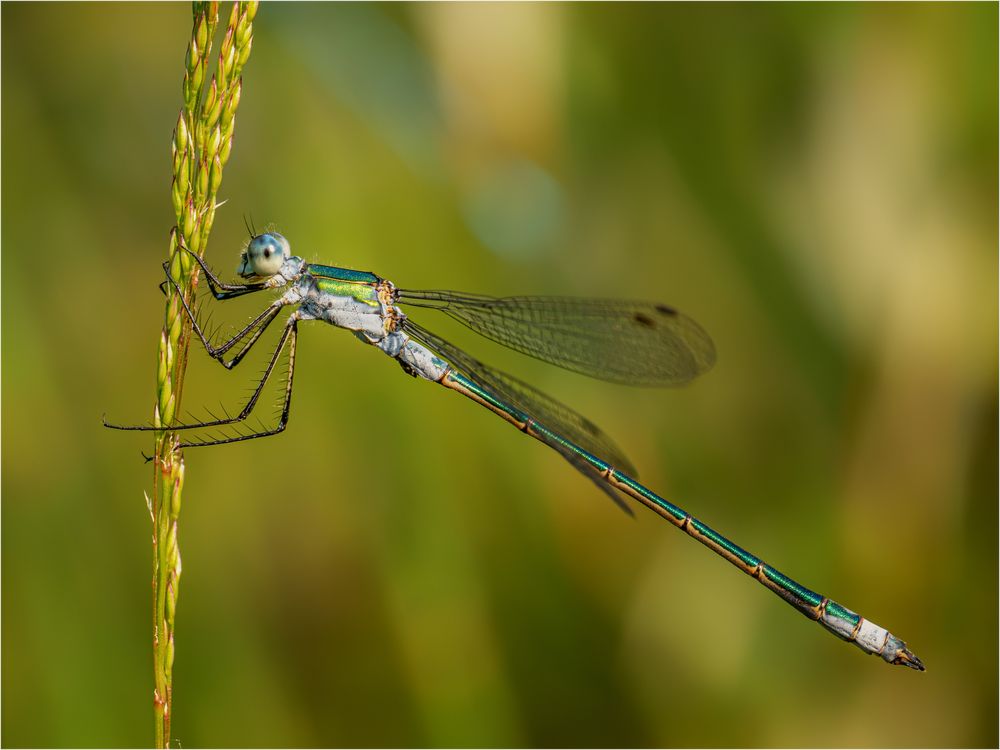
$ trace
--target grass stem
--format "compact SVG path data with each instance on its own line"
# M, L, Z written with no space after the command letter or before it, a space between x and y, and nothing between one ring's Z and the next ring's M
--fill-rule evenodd
M189 301L193 301L198 281L197 265L180 248L182 244L203 256L217 207L216 197L232 147L236 111L242 91L241 73L251 51L257 2L234 3L219 49L215 72L205 85L219 16L219 2L193 2L193 27L185 58L183 85L184 103L175 126L172 143L172 198L176 221L169 235L170 270ZM191 329L176 292L168 285L164 325L159 338L154 424L165 431L156 433L152 509L153 523L153 628L155 747L166 748L170 742L175 617L181 568L178 527L185 468L183 455L177 448L176 433L169 429L179 411Z

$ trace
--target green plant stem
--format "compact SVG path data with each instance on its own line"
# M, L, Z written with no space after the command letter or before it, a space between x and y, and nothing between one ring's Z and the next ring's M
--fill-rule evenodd
M235 2L220 47L217 67L207 88L205 84L219 13L218 2L194 2L192 35L186 54L183 86L184 102L173 134L172 151L173 180L171 190L176 222L170 233L169 252L171 273L191 302L198 282L197 266L180 247L184 246L203 256L215 214L217 193L232 147L235 117L242 90L241 72L251 52L256 2ZM169 746L172 711L172 671L174 656L174 625L181 566L178 538L178 524L185 468L175 432L168 430L179 410L191 329L176 292L169 286L164 325L159 338L156 405L153 424L166 427L156 438L151 512L153 517L153 627L155 747L165 748Z

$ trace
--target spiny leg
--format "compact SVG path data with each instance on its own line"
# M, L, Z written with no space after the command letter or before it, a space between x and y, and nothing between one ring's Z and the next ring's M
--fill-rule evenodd
M294 371L297 337L297 329L298 317L293 317L286 327L274 356L269 364L264 377L244 411L233 422L240 421L248 416L262 389L265 382L270 374L287 339L289 347L288 354L288 368L285 387L284 401L280 418L277 424L274 428L251 433L216 439L201 441L182 442L177 445L178 449L214 445L238 442L270 436L280 433L286 428L290 411ZM221 423L227 422L223 419Z
M167 280L177 291L183 307L192 325L192 329L201 341L208 354L229 369L235 367L245 356L258 340L268 326L277 316L281 308L288 303L281 300L276 300L231 338L219 346L212 345L199 324L190 305L182 293L176 280L169 273L169 261L163 265L167 275ZM238 342L256 328L254 334L234 357L227 362L223 356ZM244 292L259 291L258 288ZM217 299L229 299L217 297Z
M272 287L263 282L248 284L230 284L222 281L203 260L198 254L189 249L186 245L182 245L181 249L191 255L204 274L211 292L216 299L221 301L268 289ZM168 277L172 279L169 268L169 260L163 264Z
M256 344L270 324L274 321L280 312L282 305L275 304L259 315L246 327L235 336L217 356L209 349L209 354L227 368L231 369L238 365L250 350ZM221 355L234 343L255 327L257 326L252 335L233 358L227 361Z
M287 343L289 344L289 367L286 382L285 397L281 418L276 428L246 435L201 442L181 443L178 447L190 447L219 444L239 441L276 434L284 429L287 423L290 404L296 342L297 338L297 325L301 314L297 311L290 316L277 345L269 361L261 378L247 403L238 415L227 418L160 426L146 425L117 425L104 422L104 426L114 429L129 431L170 431L195 429L224 426L243 422L251 414Z
M164 262L163 267L167 278L165 282L173 286L192 325L192 328L208 353L228 369L234 368L249 352L260 339L266 329L274 320L282 308L293 303L283 298L275 301L253 319L249 324L220 346L213 346L204 332L178 283L170 273L169 262ZM186 425L182 424L158 427L151 425L120 425L107 422L106 418L102 417L103 426L114 429L151 431L173 429L189 429L199 427L229 424L244 420L252 408L273 368L278 355L288 335L287 327L276 349L271 361L248 406L241 417L221 420L213 420ZM224 354L252 331L252 336L247 340L236 355L228 361L224 359ZM247 289L245 293L262 290L264 286L259 289ZM297 320L298 312L292 315ZM208 274L208 269L202 264Z

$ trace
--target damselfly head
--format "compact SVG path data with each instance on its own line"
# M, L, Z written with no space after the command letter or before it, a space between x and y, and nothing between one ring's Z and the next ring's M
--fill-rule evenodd
M237 269L238 275L244 278L260 277L267 278L273 276L279 272L285 260L290 257L290 246L287 240L280 234L276 232L268 232L251 238L241 255L240 263Z

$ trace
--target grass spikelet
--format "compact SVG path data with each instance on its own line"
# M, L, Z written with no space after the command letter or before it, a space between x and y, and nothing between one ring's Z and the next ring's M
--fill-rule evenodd
M242 91L241 73L250 53L257 2L234 3L220 48L214 74L205 86L219 17L218 2L194 2L192 34L186 51L182 93L184 102L173 131L171 196L176 222L170 232L168 248L171 272L189 301L193 301L198 279L197 267L182 249L183 245L203 256L215 215L216 197L232 147L236 111ZM156 404L153 424L167 428L156 437L152 502L153 530L154 687L155 747L165 748L169 745L172 708L172 670L174 655L174 630L181 565L177 531L185 469L183 456L175 449L176 435L168 429L179 410L191 328L176 292L168 285L165 318L158 347Z

